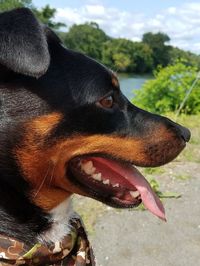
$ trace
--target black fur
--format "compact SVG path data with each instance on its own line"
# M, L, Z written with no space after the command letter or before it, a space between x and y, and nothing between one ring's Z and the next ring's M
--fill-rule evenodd
M0 14L0 233L15 237L27 243L34 243L36 235L47 229L51 224L47 214L41 209L33 204L28 196L29 185L24 178L13 154L13 148L20 145L24 133L23 126L24 122L36 117L53 112L60 111L63 115L63 119L46 140L49 145L56 139L70 136L74 134L111 134L123 136L129 136L146 137L158 124L162 124L174 132L178 138L188 141L190 135L188 130L163 117L148 113L132 105L123 95L118 87L114 87L112 83L112 72L92 59L82 54L64 48L59 39L51 30L40 25L31 12L27 9L18 9ZM115 102L112 109L99 108L96 103L101 98L108 93L112 94Z
M44 74L48 68L50 59L43 27L41 26L29 10L22 8L0 14L0 64L5 66L9 69L15 72L32 76L34 77L38 77Z

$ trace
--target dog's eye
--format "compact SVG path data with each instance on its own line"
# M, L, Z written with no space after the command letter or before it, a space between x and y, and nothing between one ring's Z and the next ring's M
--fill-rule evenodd
M104 98L102 100L101 99L99 103L100 103L102 107L107 108L112 108L113 106L114 101L113 96L109 95L111 96L108 96Z

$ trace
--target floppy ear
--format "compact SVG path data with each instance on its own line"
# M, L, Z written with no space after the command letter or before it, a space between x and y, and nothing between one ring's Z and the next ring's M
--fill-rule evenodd
M36 19L33 14L30 10L25 8L21 8L6 12L0 14L0 64L11 70L15 72L34 77L39 77L43 75L47 70L49 65L50 59L47 42L43 29Z

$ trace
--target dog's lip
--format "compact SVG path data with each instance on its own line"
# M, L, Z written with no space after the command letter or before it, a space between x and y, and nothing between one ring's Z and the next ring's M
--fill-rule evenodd
M84 155L82 156L78 156L71 160L68 165L68 169L74 177L70 179L77 184L85 191L91 196L96 198L99 200L111 205L118 205L114 207L133 207L138 205L142 200L147 209L160 218L166 221L164 208L159 198L151 188L149 184L139 171L129 163L122 161L124 160L108 159L107 155L100 156L88 155ZM93 170L91 173L86 169L87 175L82 169L82 164L86 167L88 163L90 164L94 164L94 168L90 165L89 171ZM139 196L135 196L135 191L139 192ZM100 177L97 175L101 173ZM93 169L99 170L97 171ZM109 178L107 179L107 175Z

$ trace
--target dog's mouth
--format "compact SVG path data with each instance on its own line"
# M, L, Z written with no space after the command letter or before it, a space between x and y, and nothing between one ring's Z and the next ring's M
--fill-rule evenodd
M114 207L123 208L130 208L138 206L142 202L148 210L161 219L166 220L164 208L159 198L152 189L150 185L141 173L133 166L129 163L97 156L83 156L75 157L68 163L68 175L71 181L77 185L89 196Z

